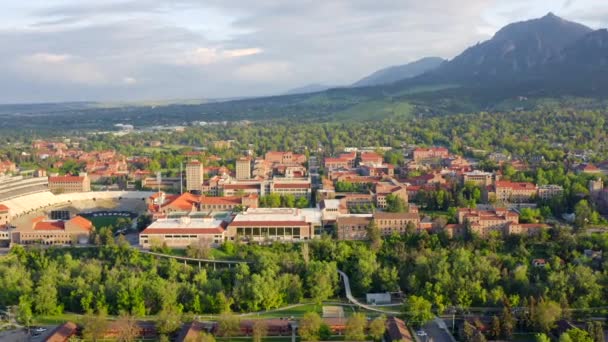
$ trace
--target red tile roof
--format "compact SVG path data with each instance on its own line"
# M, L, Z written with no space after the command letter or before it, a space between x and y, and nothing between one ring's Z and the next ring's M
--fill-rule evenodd
M199 196L187 192L178 196L168 203L163 205L163 207L171 207L186 211L191 210L194 204L198 202Z
M55 329L51 334L45 341L50 342L67 342L70 338L76 334L77 330L77 325L72 322L66 322L60 326Z
M64 230L64 222L62 221L39 221L41 222L36 222L34 225L34 230L44 230L48 231L57 230Z
M389 336L391 341L404 341L402 342L414 341L414 340L411 334L404 321L400 319L394 317L390 317L387 321L387 332Z
M68 183L79 182L79 183L83 182L84 178L85 177L77 176L52 176L54 177L49 177L49 182L58 183Z
M68 221L70 224L74 224L78 226L82 229L85 230L91 231L93 229L93 225L91 221L81 216L75 216L75 217L71 219Z
M1 204L0 205L0 212L5 212L10 210L9 207L5 206L7 205Z
M210 205L215 205L219 204L224 205L237 205L241 204L241 198L239 197L234 196L230 197L213 197L203 196L199 199L201 204Z

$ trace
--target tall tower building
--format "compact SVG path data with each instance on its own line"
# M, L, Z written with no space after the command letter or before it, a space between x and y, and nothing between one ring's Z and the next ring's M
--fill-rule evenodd
M251 177L251 159L248 157L243 157L236 160L236 167L235 165L236 173L236 178L237 180L241 180L250 179Z
M190 160L186 165L186 191L195 191L202 192L203 176L203 165L200 161L196 160Z

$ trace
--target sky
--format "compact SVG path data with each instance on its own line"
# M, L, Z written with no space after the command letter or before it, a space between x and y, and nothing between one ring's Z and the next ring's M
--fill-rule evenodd
M511 22L540 17L550 12L569 20L580 22L594 29L608 27L608 1L599 0L274 0L3 0L0 9L0 103L87 101L127 101L220 98L281 94L290 89L312 83L347 85L383 67L407 63L429 55L451 59L470 45L490 38L501 27Z

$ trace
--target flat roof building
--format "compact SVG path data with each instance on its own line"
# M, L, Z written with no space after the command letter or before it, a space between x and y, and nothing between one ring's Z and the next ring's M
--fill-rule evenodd
M291 208L263 208L253 209L251 208L246 211L236 216L228 226L227 239L234 240L238 237L250 241L256 241L261 242L266 240L293 241L308 240L314 238L315 234L315 229L321 227L321 210L314 208L301 209Z
M202 190L202 185L204 180L203 177L203 165L200 161L196 160L192 160L186 164L186 169L185 167L186 175L186 191L195 191L200 193Z
M223 243L225 236L225 223L221 220L210 218L191 218L187 216L174 219L159 219L151 224L139 234L139 245L143 248L150 248L154 246L161 246L165 245L171 248L184 248L201 240L206 240L210 243L216 245Z

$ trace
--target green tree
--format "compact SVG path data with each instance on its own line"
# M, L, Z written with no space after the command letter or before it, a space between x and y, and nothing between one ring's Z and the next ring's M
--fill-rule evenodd
M381 341L385 333L386 329L386 317L383 315L376 318L370 322L369 327L369 335L376 341Z
M535 334L535 341L538 342L551 342L551 340L546 334L542 333L539 333Z
M31 325L33 317L31 300L27 295L23 295L19 297L19 301L17 313L17 322L27 327Z
M105 333L108 326L107 314L103 311L101 311L96 314L89 313L83 317L83 324L82 335L85 340L93 341L97 341L103 338Z
M159 333L163 335L169 335L173 333L179 329L181 325L182 314L180 310L176 307L172 305L168 305L161 310L158 314L156 322L156 327Z
M318 341L319 337L319 332L322 324L322 320L320 316L315 312L307 312L302 318L299 323L298 330L299 334L304 341Z
M230 340L235 336L240 333L240 321L239 317L229 312L223 312L218 318L218 332L219 336L226 337Z
M319 339L325 341L331 339L332 335L332 331L331 329L326 323L322 322L319 331Z
M555 323L561 316L562 311L561 307L558 303L548 300L542 300L537 304L534 312L532 317L534 325L537 330L541 332L548 332L554 327Z
M412 295L408 297L404 307L406 317L417 326L422 326L434 318L434 315L432 311L432 303L424 298L416 295Z
M366 334L365 336L365 331L367 323L367 320L364 314L360 313L355 313L347 319L345 330L345 339L353 341L361 341L365 340Z
M510 306L507 305L503 307L501 315L501 334L504 338L508 339L512 338L515 325L516 321L514 316L511 310Z
M319 261L313 261L309 263L306 278L307 287L309 288L310 297L318 304L332 296L338 281L338 276L336 264L332 262L330 263Z
M383 241L381 233L375 221L375 220L372 219L366 228L367 238L370 240L371 246L372 251L376 252L379 251L382 246Z
M400 196L392 194L390 194L386 196L386 201L387 205L386 210L387 212L400 213L407 212L408 208L407 204Z
M570 329L560 336L560 341L562 340L561 338L563 335L567 335L572 342L594 342L594 339L584 330L576 328L572 329Z
M252 338L253 342L260 342L266 337L268 330L268 326L265 320L261 319L259 319L254 322L252 333Z
M55 268L50 268L43 271L39 284L36 288L34 296L34 302L36 313L43 315L52 315L61 311L58 306L58 295L55 277L52 273L55 272Z
M594 341L595 342L603 342L605 336L603 327L602 322L597 321L593 321L593 330L592 334L590 331L590 336L592 336Z
M577 228L584 228L590 221L591 217L593 213L593 210L589 204L588 201L583 199L576 204L574 208L575 218L574 222Z

